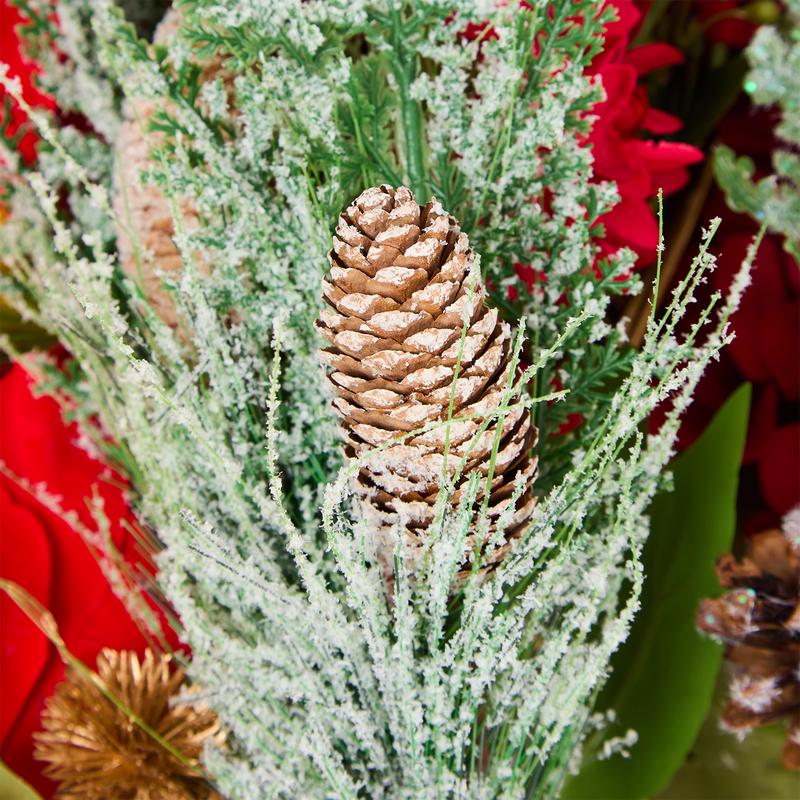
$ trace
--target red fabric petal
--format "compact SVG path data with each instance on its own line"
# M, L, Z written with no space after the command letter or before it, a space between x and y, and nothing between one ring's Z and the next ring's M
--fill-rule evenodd
M760 356L770 376L779 387L782 394L789 400L794 400L800 397L800 300L789 300L778 305L764 314L760 320L757 333Z
M735 49L742 49L748 45L759 25L740 17L727 17L711 24L706 31L706 36L710 41L724 44Z
M780 114L774 107L766 108L755 108L749 103L743 102L723 118L718 127L717 136L720 142L729 146L738 154L746 154L755 160L757 164L762 163L771 171L771 155L779 141L774 134L776 123L780 121Z
M763 241L755 259L752 282L744 296L739 311L730 319L735 337L728 350L746 379L756 381L766 381L780 369L780 352L769 356L777 366L771 369L763 352L770 347L769 337L777 335L789 343L785 349L790 350L797 340L797 333L786 329L787 321L783 322L785 333L781 335L780 330L773 333L770 324L765 328L766 342L762 343L762 323L792 297L792 290L787 277L784 255L777 237L768 235ZM726 293L745 256L752 239L751 233L729 233L723 240L717 262L717 268L712 277L712 286ZM787 376L787 390L792 392L790 380ZM792 263L791 269L798 269Z
M682 142L642 140L636 140L631 143L631 147L636 151L644 163L651 172L663 173L699 162L704 158L703 152L698 148Z
M740 526L742 534L747 537L751 536L764 531L781 527L782 515L768 509L761 509L748 515Z
M731 326L735 336L728 349L745 379L752 381L765 381L769 379L770 372L762 357L758 337L760 313L743 304L739 311L731 317Z
M637 8L635 0L607 0L605 6L615 6L617 19L609 23L606 28L606 35L610 38L624 39L627 42L641 18L641 13Z
M24 20L18 9L7 0L0 0L0 59L9 65L9 77L20 77L23 98L33 107L55 108L54 101L40 90L34 81L34 77L39 71L37 65L27 60L23 55L17 33L17 26ZM21 139L18 145L19 152L29 164L35 160L36 146L39 137L30 129ZM11 119L5 130L7 135L14 136L28 119L26 113L14 102L12 106ZM0 86L0 107L6 98L5 90Z
M666 135L674 133L678 131L682 128L683 124L682 120L676 116L652 107L648 107L641 124L642 128L650 133Z
M54 647L49 646L48 658L44 669L37 674L34 688L26 700L24 707L13 728L0 747L0 756L5 764L28 783L45 798L53 798L58 784L44 777L42 773L43 763L34 759L32 733L41 728L40 717L46 700L65 676L63 664Z
M643 140L633 140L630 145L631 149L637 154L650 176L649 196L656 195L660 187L666 196L683 187L688 180L689 176L685 167L704 158L702 151L693 146L678 142Z
M763 446L777 425L778 415L778 393L776 387L771 384L762 384L761 387L756 387L750 415L747 437L742 463L749 464L758 460L761 456Z
M615 181L620 197L638 197L643 199L648 196L651 179L648 170L635 151L630 147L631 141L630 137L621 135L615 128L600 128L592 133L590 137L594 158L594 169L597 176L603 179Z
M650 106L646 88L642 85L637 85L634 90L628 97L614 120L614 126L626 136L636 137L642 128Z
M768 235L763 239L754 261L751 286L747 290L742 301L742 308L766 312L777 304L789 298L791 294L791 287L786 279L783 253L778 237ZM737 228L731 226L726 220L721 231L725 235L721 242L717 263L717 268L712 276L712 285L724 293L728 291L732 281L739 269L755 233L755 226L751 226L752 232L738 232ZM790 264L794 271L798 271L796 264Z
M4 476L0 476L0 576L22 586L47 608L50 604L52 568L51 550L46 531L37 515L15 496L20 491ZM5 740L23 709L48 659L49 646L47 641L7 594L0 592L0 629L2 633L2 687L0 693L0 742ZM19 545L24 536L24 546Z
M633 0L606 0L605 7L611 6L615 7L617 18L606 26L604 37L604 45L602 51L596 55L590 73L604 64L622 60L628 47L630 37L642 17Z
M605 93L606 99L595 105L591 112L599 117L599 124L611 124L618 113L625 112L628 101L636 89L637 79L634 68L624 64L609 64L602 67L598 72Z
M558 426L558 429L551 434L553 436L561 436L566 435L581 425L585 419L584 415L579 413L569 413L567 419Z
M654 174L651 178L650 196L657 196L659 188L665 197L670 195L676 192L685 186L690 181L690 172L686 169L679 169L664 173Z
M675 47L666 43L656 42L635 47L628 51L624 58L625 63L633 66L639 76L644 75L656 69L678 64L684 61L683 53Z
M783 277L787 288L787 294L796 297L800 297L800 272L797 261L782 246L779 257L781 261Z
M719 409L740 384L742 380L735 366L724 350L719 360L709 365L693 396L691 404L682 417L677 445L677 449L681 451L691 446L704 431ZM664 421L667 413L673 406L670 400L656 408L650 418L648 428L651 433L657 432Z
M605 225L607 238L618 247L625 246L631 247L639 256L649 259L653 257L658 243L658 228L655 216L647 201L637 198L623 198L620 203L608 213L602 216L598 221Z
M762 495L770 508L778 514L785 514L800 502L800 423L793 423L776 428L765 440L758 464L758 474Z
M32 398L28 377L20 367L14 366L2 380L3 391L0 397L0 454L11 471L33 483L41 483L51 492L60 496L64 510L76 512L81 522L91 529L95 528L86 500L95 484L105 503L105 512L111 522L112 541L119 547L128 536L121 524L122 519L131 516L121 491L102 479L106 467L75 446L79 433L76 426L64 427L57 403L50 397ZM42 509L51 538L54 561L59 564L59 574L70 577L68 581L55 581L52 601L65 640L82 627L87 609L97 607L107 588L107 583L99 572L95 559L80 536L64 521ZM81 585L81 592L74 591L74 585Z

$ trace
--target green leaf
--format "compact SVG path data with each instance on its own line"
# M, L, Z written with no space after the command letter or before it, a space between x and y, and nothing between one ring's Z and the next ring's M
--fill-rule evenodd
M563 797L572 800L641 800L664 789L691 749L710 706L714 684L722 656L721 646L697 634L694 624L695 608L702 597L719 593L714 571L715 558L730 548L735 526L735 504L750 401L750 385L745 385L730 398L695 445L673 462L675 491L658 495L651 506L652 531L643 555L646 579L640 612L629 639L613 661L613 673L596 706L600 709L615 709L616 721L602 732L605 738L622 735L632 727L640 736L627 760L616 754L603 762L590 756L579 775L566 786Z
M747 213L757 218L759 213L763 219L763 208L769 197L771 180L753 181L755 166L753 160L746 156L739 157L729 148L720 144L714 151L714 172L718 183L725 193L727 202L732 210Z
M6 800L42 800L41 796L26 783L9 769L4 763L0 761L0 796Z

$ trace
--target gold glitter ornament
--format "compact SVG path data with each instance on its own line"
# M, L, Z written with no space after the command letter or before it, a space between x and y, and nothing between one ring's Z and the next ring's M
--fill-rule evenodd
M105 649L98 655L96 680L73 671L48 700L42 715L43 731L35 735L37 759L48 762L43 773L60 784L56 797L71 800L216 800L219 796L208 783L199 761L206 741L222 742L224 738L218 717L205 705L174 704L174 700L184 684L185 674L170 655L153 653L149 648L141 661L134 652L121 652Z

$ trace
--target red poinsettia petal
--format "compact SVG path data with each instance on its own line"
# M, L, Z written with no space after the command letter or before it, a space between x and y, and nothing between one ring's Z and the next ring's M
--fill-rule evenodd
M771 376L787 399L794 400L800 397L800 300L789 300L777 305L762 316L759 322L757 337L759 353Z
M779 141L774 132L775 126L780 120L780 113L775 107L755 108L748 102L742 101L721 120L717 132L718 140L740 154L746 154L758 164L766 166L771 174L771 155Z
M722 42L731 46L744 47L750 39L741 39L746 28L756 27L742 13L742 0L695 0L695 11L697 18L702 24L705 35L712 41Z
M611 6L615 7L616 13L616 19L608 24L606 28L606 35L625 39L627 45L627 42L641 18L641 13L637 7L635 0L606 0L606 6Z
M616 14L616 19L607 24L604 37L604 46L601 52L595 56L591 71L604 64L619 61L624 57L632 33L641 18L641 13L637 8L634 0L606 0L605 7L614 7Z
M651 181L651 195L656 196L660 187L665 197L683 188L689 182L690 178L689 169L679 168L666 173L657 173L652 176Z
M800 423L792 423L777 428L766 438L758 464L758 474L762 495L769 507L778 514L785 514L800 502Z
M645 164L630 147L631 137L622 134L614 128L597 128L588 139L591 143L594 160L594 171L599 178L615 181L620 196L624 198L633 196L643 198L648 197L651 179Z
M24 19L18 9L7 0L0 0L0 59L9 65L9 75L20 79L23 98L33 107L55 108L54 100L40 90L36 84L34 78L38 71L37 65L25 59L21 51L17 27ZM18 150L26 162L32 163L35 159L38 137L32 129L23 135L18 144ZM27 115L17 104L13 102L10 118L5 130L7 135L14 136L27 119ZM0 106L5 101L5 90L0 86Z
M585 420L584 414L578 413L570 413L565 421L559 424L558 429L552 432L551 436L561 436L566 435L580 426Z
M618 247L625 246L631 247L638 255L644 258L650 258L654 256L658 241L658 228L654 213L646 200L638 198L623 198L617 206L598 220L605 225L607 238Z
M648 172L650 177L649 195L656 195L660 187L666 195L684 186L689 177L685 167L704 158L703 152L694 146L678 142L643 140L633 140L630 144L631 149L635 152Z
M677 446L680 452L691 446L703 432L729 396L741 385L742 378L725 350L718 360L709 365L693 396L691 404L682 417ZM668 411L673 407L670 401L658 406L651 415L648 425L649 432L655 433L664 422Z
M764 347L770 348L769 337L763 346L761 342L762 322L773 314L774 310L788 301L792 295L784 270L783 252L777 236L766 236L762 242L754 263L752 284L744 295L740 308L730 321L736 337L728 349L744 377L751 381L768 381L774 373L764 355ZM749 233L729 233L730 229L725 225L725 238L721 241L716 270L712 276L712 285L725 294L745 257L753 236ZM788 342L797 342L797 333L788 331L771 333L768 325L766 332L767 337L778 335ZM769 354L772 360L779 362L781 353Z
M636 140L630 143L649 170L655 173L663 173L699 162L704 158L703 152L698 148L682 142L643 140Z
M0 540L0 576L21 586L46 607L50 605L52 569L51 550L46 531L36 513L25 505L27 497L4 476L0 475L0 522L2 529ZM48 660L49 648L47 640L7 594L0 592L0 629L2 633L2 680L0 684L0 745L4 742L16 722ZM23 536L25 546L19 546Z
M786 278L784 260L779 237L768 235L762 241L753 265L752 283L743 297L741 307L756 312L767 312L777 304L786 300L791 296L791 288ZM716 269L712 276L712 284L723 293L727 292L746 255L755 233L755 225L751 233L731 232L738 231L739 223L737 219L735 227L725 220L722 227L724 237L720 243ZM796 264L790 263L790 267L794 272L798 272Z
M593 107L592 113L597 115L604 124L612 123L617 115L626 111L628 103L636 88L637 78L635 70L630 66L623 64L609 64L602 67L598 72L607 98Z
M778 413L778 393L776 387L769 383L756 386L750 416L744 453L742 460L742 464L751 464L760 458L764 443L768 438L777 425Z
M798 264L795 258L788 253L785 248L781 248L780 257L783 269L782 271L789 294L796 297L800 295L800 269L798 269Z
M683 53L675 47L666 43L656 42L632 48L625 55L624 59L626 63L634 67L638 75L644 75L656 69L682 63L684 59Z
M757 24L745 19L734 17L728 17L719 20L710 25L706 31L706 35L710 41L725 44L732 48L739 49L746 47L757 29Z
M764 531L781 527L782 515L768 509L761 509L746 516L741 526L741 531L744 536L748 537Z
M33 691L28 695L25 704L12 729L0 748L0 759L45 798L50 798L54 796L57 784L44 777L42 773L43 763L34 759L33 750L32 733L41 728L40 718L46 700L65 676L63 664L54 647L50 647L45 668L37 675Z
M682 128L683 124L682 120L676 116L652 107L648 107L640 126L645 130L651 133L663 135L671 134L678 131Z
M112 538L117 545L125 538L119 521L130 513L121 492L102 479L105 467L75 445L80 433L75 426L64 427L57 403L50 397L31 398L29 378L19 366L14 366L3 379L0 397L0 455L11 471L59 496L63 509L76 513L82 524L92 529L96 527L86 503L94 485L103 498L107 517L112 521ZM41 509L51 534L54 561L59 564L59 574L70 577L72 583L58 580L53 583L52 605L63 634L66 639L83 626L87 609L96 607L105 593L107 582L99 576L95 558L71 525L50 512ZM81 585L81 592L74 592L74 585Z

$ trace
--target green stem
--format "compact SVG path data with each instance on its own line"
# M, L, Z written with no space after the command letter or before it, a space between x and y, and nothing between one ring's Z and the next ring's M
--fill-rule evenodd
M397 9L392 9L394 62L393 73L397 81L401 102L401 118L405 145L407 173L412 190L419 201L423 203L427 200L429 193L424 164L423 151L423 139L424 135L423 120L419 104L411 98L410 90L416 75L416 54L408 52L404 41Z

